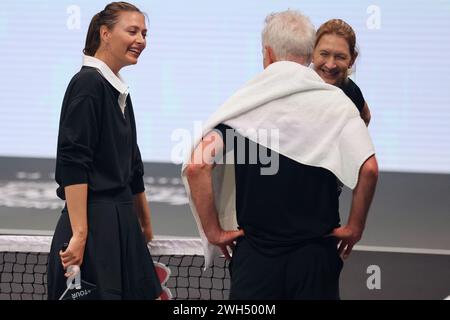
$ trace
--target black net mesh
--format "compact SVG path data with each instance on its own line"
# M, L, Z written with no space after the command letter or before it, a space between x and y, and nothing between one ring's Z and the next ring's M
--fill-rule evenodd
M174 299L193 300L220 300L228 298L229 286L229 282L228 264L224 258L216 258L212 267L203 272L204 257L196 255L153 255L154 260L162 263L169 267L172 274L165 285L170 289ZM0 300L43 300L47 299L47 277L46 277L48 253L0 252Z

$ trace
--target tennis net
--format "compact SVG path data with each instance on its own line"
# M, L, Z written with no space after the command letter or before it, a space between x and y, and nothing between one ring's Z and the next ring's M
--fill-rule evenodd
M166 284L170 290L173 299L192 300L220 300L228 298L229 284L228 264L224 258L220 257L215 260L213 266L204 271L204 258L202 254L202 247L201 240L196 238L179 238L157 237L152 242L150 249L154 260L162 263L169 267L171 274ZM47 263L51 240L51 236L20 236L0 235L0 300L47 300Z

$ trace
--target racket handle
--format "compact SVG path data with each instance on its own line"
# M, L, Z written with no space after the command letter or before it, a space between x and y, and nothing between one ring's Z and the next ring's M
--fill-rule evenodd
M61 251L63 251L63 252L67 249L69 244L67 242L63 243L63 245L61 247Z

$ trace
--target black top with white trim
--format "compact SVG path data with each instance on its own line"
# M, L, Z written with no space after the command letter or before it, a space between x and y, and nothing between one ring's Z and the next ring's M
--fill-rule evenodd
M126 108L122 111L118 101L121 94L95 67L83 66L81 70L72 78L66 91L62 106L59 129L55 178L58 185L57 194L61 199L65 199L64 187L71 185L87 183L90 191L99 192L118 192L129 186L134 194L144 191L143 174L143 165L137 143L135 120L130 95L126 95Z

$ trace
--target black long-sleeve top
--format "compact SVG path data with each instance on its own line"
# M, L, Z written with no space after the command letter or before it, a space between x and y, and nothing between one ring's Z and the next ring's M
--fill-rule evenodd
M130 95L127 96L126 107L123 114L118 103L119 93L95 68L84 66L71 80L66 91L62 106L59 129L55 178L59 186L57 190L58 197L65 200L64 186L87 183L90 191L99 192L116 192L129 186L133 194L144 192L143 176L144 172L140 153L137 143L135 120Z

